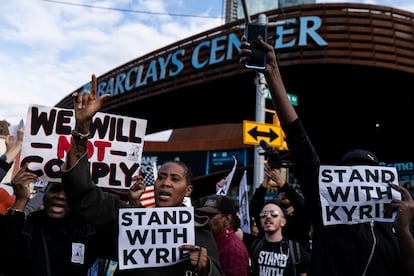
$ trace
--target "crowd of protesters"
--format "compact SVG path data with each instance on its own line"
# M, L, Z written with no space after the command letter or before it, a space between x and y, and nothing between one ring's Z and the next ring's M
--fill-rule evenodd
M311 221L312 229L312 240L311 263L308 275L414 275L414 266L412 262L413 248L413 237L410 227L414 211L412 198L407 196L406 190L401 200L394 200L389 209L398 211L397 218L394 223L373 221L360 223L341 224L324 226L323 222L321 202L319 178L320 160L294 108L290 103L278 66L274 47L259 37L256 45L266 52L266 66L263 72L269 87L274 107L277 111L280 122L286 135L286 139L295 167L295 174L302 190ZM375 155L369 151L356 149L345 154L341 161L341 165L378 165L378 161ZM245 63L248 59L251 52L249 43L242 37L240 62ZM395 185L390 186L395 189Z
M92 74L91 93L76 93L72 94L75 118L72 143L61 170L62 175L61 182L49 182L41 193L40 202L32 204L31 210L26 211L32 200L30 186L39 176L27 170L27 165L22 165L12 179L10 185L13 191L12 199L0 215L0 276L27 275L51 276L58 275L221 275L271 275L310 275L314 276L359 275L369 276L414 275L414 246L413 231L414 201L407 189L394 183L389 183L389 188L401 194L401 200L394 199L384 211L389 217L396 212L394 222L356 222L326 226L323 222L319 181L320 160L294 108L289 101L278 66L274 48L259 37L255 43L266 53L266 67L262 71L269 86L274 106L278 114L294 164L294 172L300 186L300 192L292 187L281 174L281 168L265 165L265 176L260 186L255 189L251 202L252 217L259 231L255 234L240 231L240 222L234 202L226 196L216 194L197 199L198 204L194 209L194 242L180 244L179 251L186 252L182 261L169 265L140 268L120 269L119 262L120 211L130 208L143 208L140 200L145 190L142 174L133 177L127 200L96 185L92 179L88 162L87 140L93 118L109 95L105 94L97 97L97 79ZM161 164L154 186L155 206L164 210L184 208L184 199L191 196L193 188L191 168L181 161L171 160ZM346 153L338 164L342 166L378 166L379 162L374 153L360 148ZM6 154L0 159L0 176L4 177L21 149L22 137L22 132L14 145L8 137ZM250 45L243 36L241 40L240 63L244 64L251 54ZM264 200L267 190L275 187L278 191L279 199L271 201ZM102 263L106 265L104 269L92 269Z

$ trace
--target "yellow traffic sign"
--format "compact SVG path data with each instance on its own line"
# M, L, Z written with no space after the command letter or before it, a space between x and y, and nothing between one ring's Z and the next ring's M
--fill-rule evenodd
M276 126L272 124L267 124L259 123L251 121L246 121L246 119L243 123L243 143L253 145L260 145L260 140L266 141L270 146L275 147L281 149L282 146L285 147L284 144L285 144L284 139L285 136L280 126Z

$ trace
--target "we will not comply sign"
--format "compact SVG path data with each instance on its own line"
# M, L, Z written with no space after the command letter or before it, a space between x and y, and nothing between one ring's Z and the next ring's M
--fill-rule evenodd
M395 167L369 166L320 166L319 179L319 189L323 220L324 225L347 224L354 224L373 221L391 222L394 221L396 214L387 217L384 212L393 199L401 199L401 194L389 186L388 182L398 184L398 175Z

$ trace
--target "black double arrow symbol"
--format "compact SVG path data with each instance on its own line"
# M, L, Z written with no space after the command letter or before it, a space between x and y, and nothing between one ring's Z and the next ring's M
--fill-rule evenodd
M278 138L279 137L270 127L268 132L259 131L257 130L257 126L255 126L255 127L247 132L257 141L258 139L258 137L269 137L269 141L271 142Z

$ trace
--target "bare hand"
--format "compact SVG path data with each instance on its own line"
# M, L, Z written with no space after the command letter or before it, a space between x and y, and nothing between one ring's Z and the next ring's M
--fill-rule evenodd
M37 182L39 177L35 174L31 172L26 171L27 167L27 163L21 167L17 173L13 178L11 182L16 198L14 208L18 209L23 210L27 202L30 198L31 191L30 190L30 184L33 182Z
M5 151L6 158L6 162L10 164L13 160L14 161L20 152L21 151L24 133L24 128L20 128L17 133L17 139L15 140L13 135L7 135L6 140L5 138L6 152Z
M142 205L140 201L141 196L142 196L145 191L145 188L142 174L140 172L139 174L133 177L132 180L136 182L130 187L128 195L129 200L129 204L132 206L140 206Z
M216 192L223 188L225 186L226 182L226 177L225 177L221 179L216 183Z
M273 70L278 68L276 59L276 55L274 49L272 45L266 42L260 37L258 37L258 44L254 45L259 48L260 48L266 52L266 66L265 71ZM239 54L240 56L239 63L244 66L247 61L252 53L250 46L251 46L247 39L245 35L244 34L241 38L240 50ZM262 70L257 70L260 71Z
M282 187L285 185L285 181L281 174L281 169L279 168L272 168L267 164L265 164L264 169L265 174L267 178L272 180L275 184L274 186L278 187Z
M192 266L196 267L201 274L200 275L208 274L208 268L209 262L207 248L201 247L198 245L185 244L178 247L182 250L188 250L189 252L189 256L190 262Z
M76 122L77 126L76 125L77 131L79 127L83 133L89 132L89 128L92 117L99 111L105 99L111 95L107 94L101 95L98 99L96 98L97 90L97 80L95 75L93 73L91 83L91 89L90 93L80 93L76 92L72 94L72 97L74 106Z
M402 200L393 200L390 206L390 210L398 212L397 216L394 222L394 225L397 232L404 231L409 231L409 226L412 219L414 215L414 201L411 195L407 189L403 187L396 184L389 183L390 186L396 190L401 192L402 196Z

